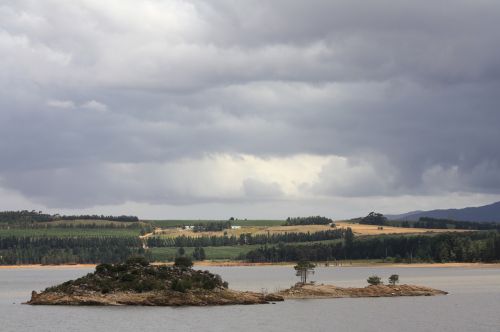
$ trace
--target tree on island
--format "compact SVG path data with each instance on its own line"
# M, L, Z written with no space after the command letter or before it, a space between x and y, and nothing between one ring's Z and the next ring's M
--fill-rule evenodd
M191 268L193 265L191 258L185 256L175 257L174 265L175 267L186 268Z
M390 276L388 280L391 285L395 286L396 283L399 283L399 275L395 274L394 274Z
M133 255L129 257L128 257L125 264L130 265L138 264L144 266L148 266L149 264L149 262L147 258L143 256L137 255ZM106 264L102 264L100 265L107 266ZM99 265L95 268L97 269L97 268Z
M293 267L296 271L296 276L300 277L301 281L299 281L303 284L306 284L307 282L308 277L310 274L314 274L314 269L316 266L315 264L305 260L301 260Z
M380 285L381 283L382 282L380 277L375 275L371 276L367 279L367 282L371 285Z
M184 256L185 254L185 249L183 247L179 247L177 251L178 256Z

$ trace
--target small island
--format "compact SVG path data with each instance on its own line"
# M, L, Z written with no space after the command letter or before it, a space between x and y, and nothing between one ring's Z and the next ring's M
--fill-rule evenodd
M303 299L326 298L349 298L372 297L388 297L411 296L423 296L446 295L447 292L427 287L412 285L397 285L399 282L399 275L393 274L388 279L389 285L384 285L381 278L375 275L371 276L367 279L369 286L358 288L350 287L346 288L338 287L334 285L315 284L314 282L307 282L309 275L314 274L315 264L308 261L300 261L294 267L297 276L302 280L290 288L276 293L286 299Z
M121 264L99 264L94 273L90 273L83 277L46 289L40 293L33 291L31 299L26 303L33 305L132 305L155 306L196 306L242 304L262 304L284 300L280 295L237 291L228 289L228 284L222 280L220 276L206 271L199 271L191 268L192 264L190 260L185 257L179 258L174 266L158 266L149 264L144 258L132 258Z
M332 285L315 284L307 281L307 276L313 272L314 264L307 262L300 262L295 268L301 281L291 288L274 293L268 294L254 292L230 290L227 283L222 280L220 276L206 271L193 270L191 259L179 256L173 266L159 265L152 265L142 257L134 257L121 264L101 264L97 266L95 272L74 280L68 281L56 286L50 287L39 293L33 290L31 299L25 303L33 305L131 305L154 306L195 306L218 305L247 304L263 304L291 299L340 298L414 296L422 296L445 295L446 292L426 287L410 285L396 285L397 275L392 276L392 285L382 285L379 277L373 276L367 280L371 285L361 288L343 288Z
M314 284L302 284L298 283L298 284L288 289L278 292L277 295L279 295L286 299L308 299L331 298L356 298L379 297L421 296L445 295L448 293L443 291L421 286L409 285L371 285L359 288L347 287L349 288L343 288L332 285Z

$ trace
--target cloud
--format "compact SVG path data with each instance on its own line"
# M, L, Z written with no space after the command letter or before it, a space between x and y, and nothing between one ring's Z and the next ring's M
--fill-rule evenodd
M94 100L92 100L87 102L82 105L82 108L103 112L107 111L107 105L104 104Z
M330 159L329 163L324 166L318 176L318 180L309 188L315 193L331 196L358 197L363 197L375 195L384 196L393 196L402 192L397 188L396 175L396 170L385 161L367 160L351 160L346 158L339 157Z
M261 158L249 155L239 155L217 154L194 159L182 159L160 163L145 162L141 163L93 163L64 167L30 170L12 171L5 176L2 182L3 186L14 188L37 203L52 208L61 206L81 209L99 205L123 204L130 201L146 203L183 205L196 203L219 202L235 203L247 201L272 200L281 200L287 197L303 197L300 187L316 178L316 172L327 159L304 155L287 158ZM310 170L302 171L301 166L309 166Z
M21 193L26 199L55 208L132 204L194 205L205 204L254 204L258 201L277 200L298 206L313 201L349 199L367 202L383 197L394 199L408 195L418 197L421 203L436 202L435 195L463 195L489 197L500 195L498 150L500 114L500 49L495 32L500 29L500 4L493 2L455 1L451 7L432 2L284 1L237 3L230 1L58 1L38 2L20 0L1 2L0 49L0 174L5 189Z
M250 199L269 199L278 198L282 195L282 191L280 187L276 182L272 183L266 183L258 180L252 179L247 179L243 181L243 189L246 196Z
M57 108L62 108L71 109L76 107L74 102L69 100L50 100L48 101L47 102L47 106Z

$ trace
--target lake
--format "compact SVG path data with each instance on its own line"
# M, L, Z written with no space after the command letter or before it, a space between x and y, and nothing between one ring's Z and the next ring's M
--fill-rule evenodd
M60 306L30 306L20 304L29 299L32 290L41 290L48 286L81 276L93 270L80 268L62 268L45 267L39 268L0 269L0 331L226 331L385 331L500 331L500 268L402 268L332 267L318 268L312 279L319 283L331 283L341 286L366 286L366 277L375 274L381 276L385 281L390 274L399 274L401 283L415 284L437 288L450 292L447 296L386 298L291 300L274 304L245 306L193 307L172 308L168 307L82 307ZM292 268L281 266L264 266L260 267L209 267L210 271L221 275L235 289L273 292L279 289L288 287L297 281Z

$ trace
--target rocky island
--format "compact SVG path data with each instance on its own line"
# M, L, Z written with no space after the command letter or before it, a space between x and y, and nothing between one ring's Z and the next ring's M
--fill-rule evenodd
M26 303L33 305L132 305L155 306L196 306L242 304L263 304L276 301L283 301L283 297L279 295L237 291L228 289L228 284L222 280L220 276L206 271L193 270L189 263L185 264L181 262L173 266L162 266L150 265L146 260L139 258L133 258L122 264L101 264L97 266L95 272L75 280L68 281L56 286L47 288L41 294L33 290L31 299Z
M359 288L347 287L349 288L343 288L332 285L328 285L302 284L298 283L298 284L288 289L280 291L275 295L279 295L286 299L301 299L324 298L348 298L371 297L387 297L410 296L423 296L446 295L447 292L427 287L411 285L371 285Z
M298 283L291 288L270 294L266 294L254 292L230 290L227 283L222 280L220 276L206 271L193 270L191 261L185 257L178 258L174 266L158 265L152 265L143 258L132 258L121 264L101 264L97 266L94 273L90 273L83 277L65 282L59 285L50 287L39 293L33 290L31 299L26 303L33 305L132 305L155 306L193 306L247 304L262 304L289 299L338 298L416 296L430 296L447 294L446 292L426 287L410 285L384 285L380 284L359 288L343 288L330 285L307 283Z

